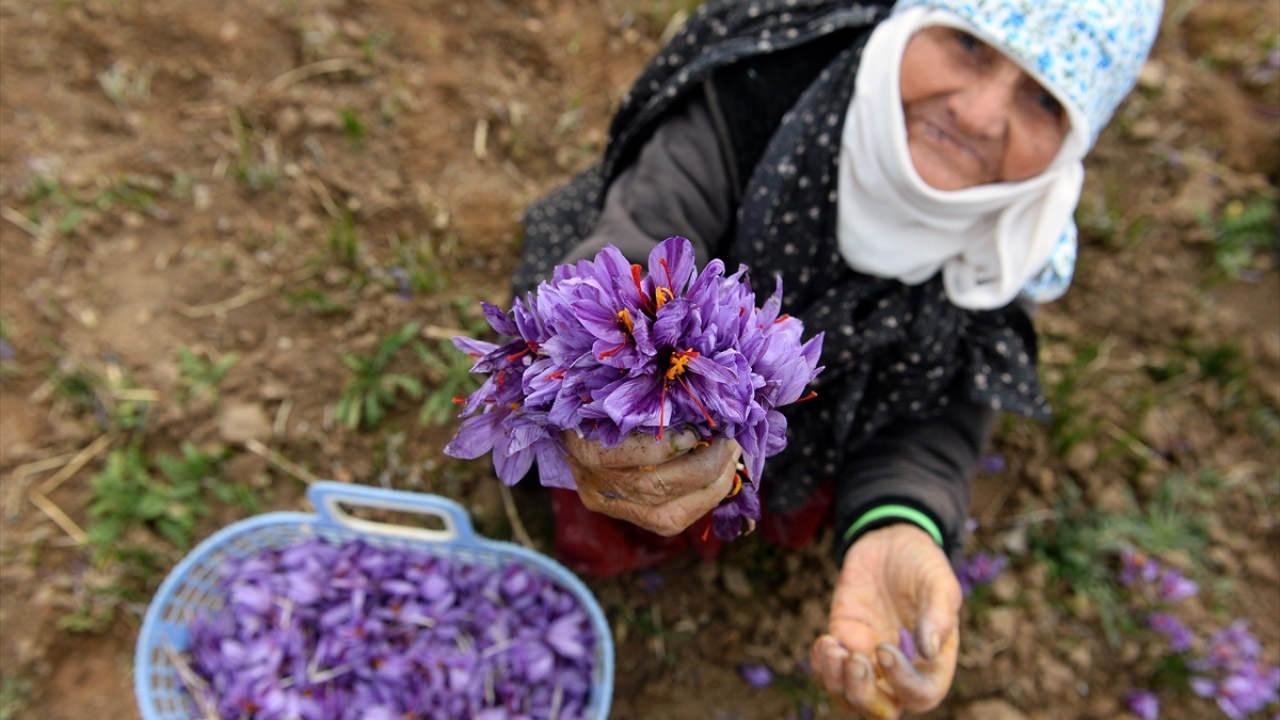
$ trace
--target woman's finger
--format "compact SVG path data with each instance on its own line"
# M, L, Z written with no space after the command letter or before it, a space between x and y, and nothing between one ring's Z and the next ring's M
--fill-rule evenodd
M593 468L585 466L572 456L568 459L581 494L587 494L593 490L610 500L623 500L637 504L658 507L707 489L727 477L730 486L741 448L734 440L718 439L707 446L684 454L671 461L654 466L628 469ZM692 505L706 505L700 499ZM716 501L723 498L723 493Z
M878 686L874 670L870 661L860 653L856 653L845 663L843 683L845 700L857 711L877 720L896 720L900 715L900 708L894 700Z
M611 495L608 490L579 486L579 495L584 505L590 510L623 520L660 535L669 537L679 534L716 507L728 494L733 486L732 473L727 473L706 487L662 504L651 505L644 502Z
M582 438L572 431L567 431L562 434L562 440L568 454L583 466L590 469L608 468L612 469L633 468L659 465L685 454L699 445L699 438L693 432L667 432L660 440L646 433L635 433L626 437L617 447L605 448L600 443Z
M916 668L898 647L885 643L877 648L876 657L885 679L896 697L903 707L918 712L929 710L941 702L949 685L943 686L932 677Z
M638 493L668 499L686 495L709 486L727 475L732 478L741 449L736 441L721 438L711 442L707 447L696 449L646 471L642 470L631 471L635 474L631 487Z
M850 657L849 653L831 636L823 636L816 641L811 652L811 663L818 678L827 692L840 697L844 696L844 681L843 670L845 663Z

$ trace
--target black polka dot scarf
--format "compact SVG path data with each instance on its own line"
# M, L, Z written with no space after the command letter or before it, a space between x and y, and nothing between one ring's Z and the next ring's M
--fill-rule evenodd
M812 82L778 127L743 191L735 231L721 252L730 268L740 261L753 269L757 293L774 286L767 274L779 274L785 286L784 310L803 320L807 333L826 332L822 361L826 368L815 384L819 399L789 409L788 449L768 462L766 501L773 512L786 512L800 507L822 481L835 477L847 457L876 432L896 420L934 416L952 402L969 401L1039 419L1049 412L1037 379L1035 333L1024 311L1015 304L995 311L968 311L949 303L939 276L917 286L853 272L838 253L835 229L840 138L867 32L861 32ZM858 3L823 0L758 0L754 2L713 2L703 6L646 70L627 95L612 124L604 160L530 208L525 218L525 244L515 288L529 289L594 228L608 183L679 97L702 82L711 71L741 59L799 46L838 31L870 29L887 15L893 3Z

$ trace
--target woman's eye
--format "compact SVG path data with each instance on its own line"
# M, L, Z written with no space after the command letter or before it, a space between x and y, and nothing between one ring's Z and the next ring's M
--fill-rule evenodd
M967 52L971 53L975 53L981 48L981 43L977 38L970 34L960 30L955 31L955 37L960 46Z
M1056 118L1062 117L1064 110L1063 106L1053 95L1046 91L1040 90L1037 94L1037 104L1046 112Z

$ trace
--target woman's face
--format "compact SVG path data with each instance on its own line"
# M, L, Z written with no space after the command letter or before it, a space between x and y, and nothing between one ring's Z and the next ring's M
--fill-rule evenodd
M923 180L937 190L952 191L989 183L1027 179L1044 171L1056 156L1068 132L1070 123L1060 103L1014 62L994 48L963 31L945 27L929 27L918 32L910 41L903 56L900 83L909 147L915 169Z

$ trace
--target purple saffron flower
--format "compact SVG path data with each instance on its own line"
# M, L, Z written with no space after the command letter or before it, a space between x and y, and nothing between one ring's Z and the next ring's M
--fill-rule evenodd
M991 582L1007 567L1008 561L1007 556L982 552L978 552L969 558L961 562L956 571L957 577L964 595L968 595L976 588Z
M6 338L0 338L0 362L8 362L13 360L16 356L16 352L14 348Z
M320 540L310 540L279 550L265 550L244 559L229 559L224 566L219 589L226 599L222 609L197 617L191 625L190 666L208 683L210 699L222 717L298 718L302 720L420 717L477 717L485 710L502 713L519 708L519 717L551 715L552 695L558 693L561 717L580 717L591 699L595 638L575 597L522 566L484 567L404 549L382 548L356 540L336 545Z
M1004 456L999 453L990 453L982 457L979 463L981 472L988 474L994 475L1002 473L1006 467L1006 462Z
M1143 554L1127 548L1121 551L1121 567L1120 578L1123 585L1130 586L1138 582L1147 583L1152 583L1157 580L1162 569L1157 562Z
M1171 649L1176 652L1184 652L1191 649L1194 638L1192 632L1176 617L1168 613L1153 613L1148 619L1148 626L1163 635L1169 643Z
M907 659L911 661L916 660L919 656L915 640L911 632L905 628L899 628L899 648Z
M1191 663L1192 670L1205 674L1191 679L1192 690L1201 697L1212 698L1229 718L1245 718L1280 700L1280 668L1265 665L1261 661L1261 645L1249 630L1246 621L1238 620L1213 635L1208 642L1205 655Z
M593 259L557 267L536 292L515 301L509 313L489 304L482 306L488 323L503 339L497 344L456 337L455 345L476 360L471 371L488 377L478 390L459 401L463 423L444 451L455 458L474 459L491 453L496 473L507 485L517 482L537 463L541 484L572 489L575 485L560 438L565 431L612 448L633 432L660 437L670 429L691 430L701 437L727 437L740 443L749 484L715 511L713 526L718 536L728 540L750 529L761 518L758 495L765 460L786 448L786 421L777 408L802 400L806 386L818 376L822 335L802 342L802 323L781 313L781 283L759 309L743 268L727 277L723 262L713 259L699 273L690 241L674 236L654 247L646 267L629 264L617 249L609 246Z
M1171 568L1167 568L1162 571L1158 590L1160 598L1167 602L1177 602L1195 596L1198 592L1198 585Z
M744 663L739 666L739 674L749 686L759 689L767 687L772 684L774 677L772 670L766 665L762 663Z
M1159 700L1155 694L1147 690L1136 690L1129 693L1126 700L1126 704L1130 712L1142 720L1159 720Z

